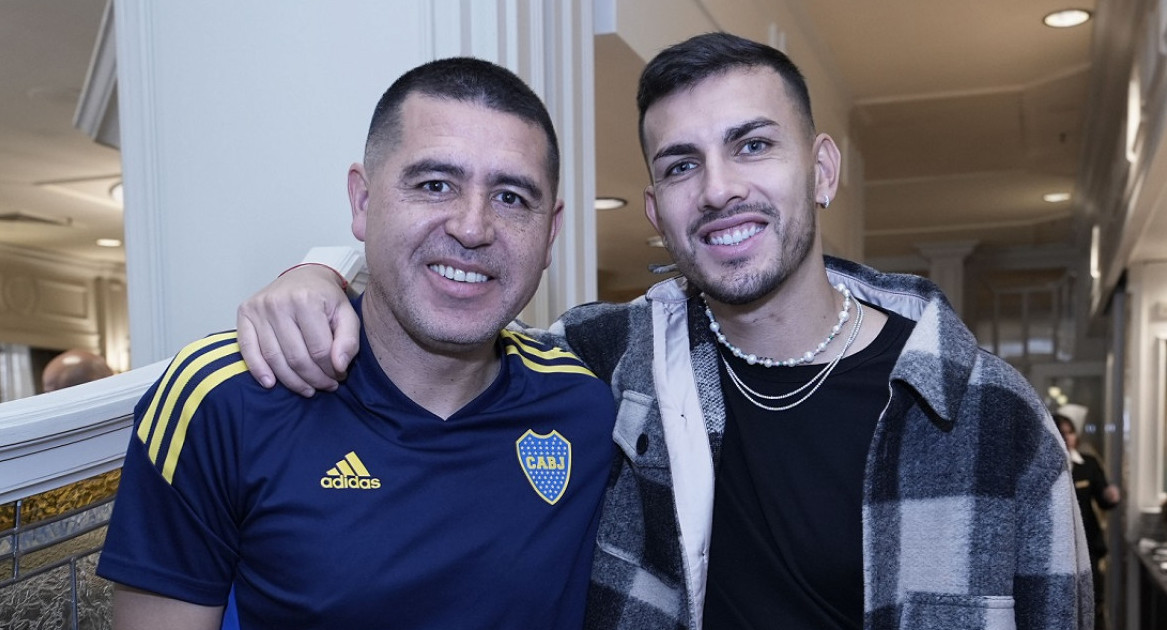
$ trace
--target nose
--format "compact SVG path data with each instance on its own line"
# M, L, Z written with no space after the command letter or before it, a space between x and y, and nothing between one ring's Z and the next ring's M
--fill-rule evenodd
M481 247L492 242L494 238L494 213L490 200L485 198L480 201L474 200L469 200L456 209L446 222L446 231L464 247L470 249Z
M703 174L701 204L702 209L715 211L720 210L745 199L748 193L748 187L746 182L736 170L733 163L719 159L708 159L704 165Z

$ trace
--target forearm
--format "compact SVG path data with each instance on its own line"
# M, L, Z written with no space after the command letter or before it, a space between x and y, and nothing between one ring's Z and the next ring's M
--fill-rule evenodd
M172 630L217 630L221 625L224 606L203 606L118 584L114 587L113 606L113 630L155 630L161 628Z
M359 295L363 291L367 283L368 271L364 255L363 248L355 246L331 246L327 247L313 247L305 255L300 264L314 264L326 266L336 272L339 278L344 280L346 292L351 296Z

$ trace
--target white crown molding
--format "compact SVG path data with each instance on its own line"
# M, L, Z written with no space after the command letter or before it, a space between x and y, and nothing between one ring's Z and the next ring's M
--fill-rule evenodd
M117 67L116 42L112 0L106 6L85 81L74 118L74 126L99 143L118 148L120 144L117 110Z

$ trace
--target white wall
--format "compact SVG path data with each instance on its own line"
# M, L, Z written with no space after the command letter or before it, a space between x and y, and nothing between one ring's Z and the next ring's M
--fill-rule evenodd
M310 245L352 243L345 187L347 166L361 158L367 125L378 97L397 75L425 59L420 38L424 2L349 0L341 11L328 2L285 3L276 1L179 3L127 0L116 5L122 150L125 175L126 250L134 365L140 365L167 356L195 337L234 326L234 306L301 257Z
M1161 501L1165 431L1163 401L1167 384L1167 376L1160 367L1159 339L1167 339L1167 262L1135 263L1129 267L1127 290L1130 295L1130 327L1126 383L1127 408L1126 431L1130 438L1125 443L1124 459L1130 472L1126 489L1128 536L1137 536L1138 511L1157 509Z

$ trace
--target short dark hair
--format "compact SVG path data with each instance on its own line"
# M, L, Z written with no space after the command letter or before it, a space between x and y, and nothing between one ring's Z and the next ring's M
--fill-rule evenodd
M764 67L774 70L783 80L799 112L804 116L807 127L812 133L815 128L808 89L801 71L784 53L766 45L724 32L713 32L696 36L667 48L655 56L644 69L640 77L637 98L639 114L639 133L642 150L647 151L645 144L644 121L646 112L655 102L680 90L690 88L712 76L722 74L732 69Z
M1074 421L1067 416L1059 414L1054 414L1053 417L1056 425L1060 427L1063 425L1069 426L1070 433L1077 433L1076 427Z
M496 111L514 115L542 127L548 143L547 169L552 185L552 193L556 193L559 178L560 156L558 141L549 113L541 100L522 79L509 70L488 61L467 57L455 57L432 61L413 68L398 78L383 94L376 107L370 124L364 157L366 168L373 169L379 166L386 150L397 143L401 136L401 107L408 96L415 92L429 97L474 103Z

